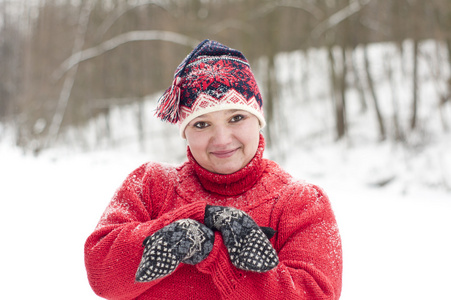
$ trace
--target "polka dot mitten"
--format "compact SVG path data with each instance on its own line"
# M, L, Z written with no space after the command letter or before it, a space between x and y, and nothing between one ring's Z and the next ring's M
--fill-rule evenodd
M144 250L140 264L136 273L135 280L138 282L148 282L165 276L174 271L181 262L194 265L205 259L213 248L214 238L214 232L201 223L191 219L182 219L169 224L145 239L143 243Z
M204 221L206 226L220 231L229 254L231 261L237 268L249 271L260 272L266 272L276 267L279 262L277 254L268 239L275 232L270 228L260 228L250 216L238 209L230 207L216 206L207 205L205 213L205 217Z

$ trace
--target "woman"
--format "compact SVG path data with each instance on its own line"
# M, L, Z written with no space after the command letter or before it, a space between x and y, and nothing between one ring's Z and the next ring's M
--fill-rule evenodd
M319 187L294 179L274 162L263 158L265 143L260 131L265 125L261 96L249 65L242 53L213 41L205 40L192 51L176 70L173 83L160 99L157 111L158 118L179 125L181 136L188 141L187 162L177 167L156 163L148 163L132 172L115 194L95 230L87 240L85 246L85 261L89 280L93 289L99 296L110 299L339 299L341 290L342 262L341 243L337 226L328 198Z

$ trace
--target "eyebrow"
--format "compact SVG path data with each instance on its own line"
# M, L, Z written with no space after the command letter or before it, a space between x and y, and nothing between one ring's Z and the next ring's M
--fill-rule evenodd
M239 109L230 109L226 110L229 115L233 114L239 111L245 112L245 110ZM193 120L197 120L196 119L205 117L208 113L200 115L193 119Z

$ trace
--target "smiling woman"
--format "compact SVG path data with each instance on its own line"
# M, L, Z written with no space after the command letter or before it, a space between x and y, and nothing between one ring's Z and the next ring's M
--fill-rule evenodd
M247 165L254 156L257 151L260 137L259 133L260 127L258 119L249 112L238 110L223 110L205 114L193 119L187 126L185 130L185 135L187 139L190 150L195 160L204 168L209 171L220 174L229 174L234 173Z
M96 228L85 243L85 262L89 281L96 294L107 299L320 299L336 300L340 298L342 277L342 259L341 242L334 214L327 197L320 187L295 179L274 162L263 158L265 140L260 131L265 125L262 98L249 65L242 53L213 41L205 40L192 51L176 70L173 82L160 99L156 114L160 119L179 125L181 137L187 139L187 161L179 166L169 166L159 163L146 163L131 173L115 194Z

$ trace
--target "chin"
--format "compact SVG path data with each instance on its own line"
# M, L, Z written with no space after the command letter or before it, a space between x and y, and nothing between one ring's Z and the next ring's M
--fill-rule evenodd
M241 169L241 165L240 167L236 166L219 166L221 167L214 168L213 172L218 174L227 175L234 173L240 170Z

